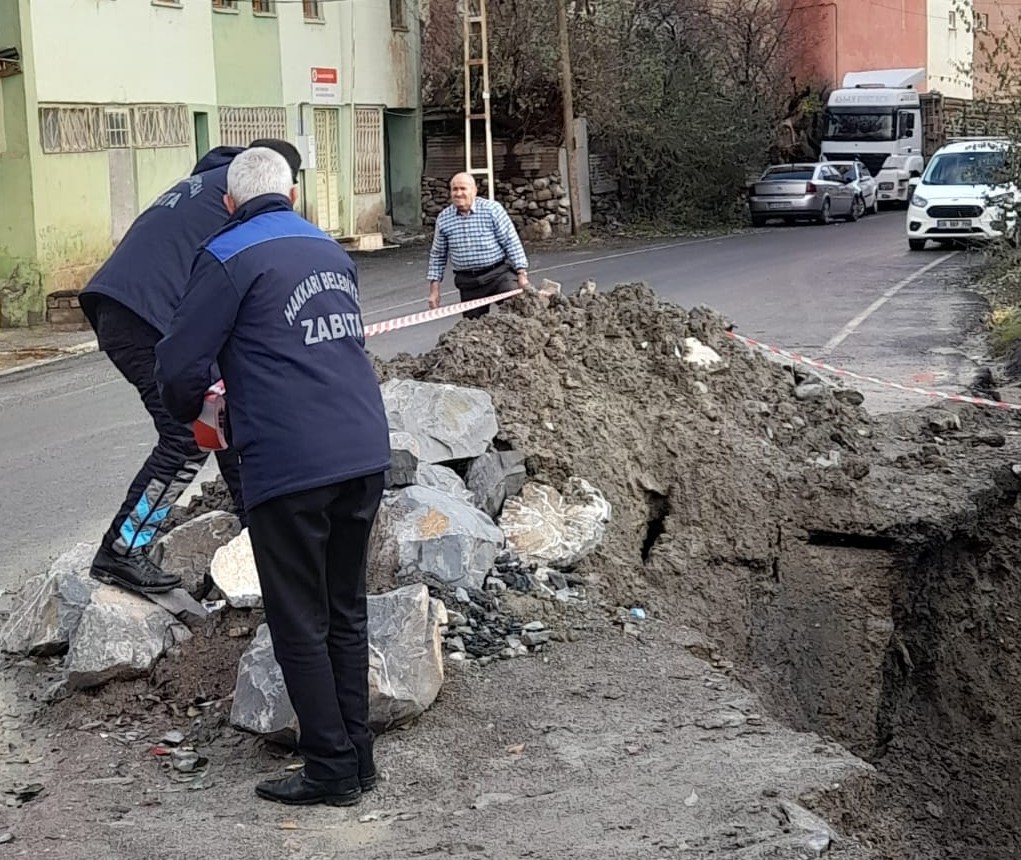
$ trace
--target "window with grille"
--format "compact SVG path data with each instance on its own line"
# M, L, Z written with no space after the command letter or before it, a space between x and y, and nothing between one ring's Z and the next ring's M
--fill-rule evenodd
M41 134L43 151L47 153L78 153L104 150L106 144L103 111L99 106L77 105L75 106L43 106L39 108Z
M303 0L303 11L305 19L314 20L322 20L323 17L321 0Z
M254 139L265 138L287 139L286 110L282 107L220 107L218 113L221 141L221 145L247 147Z
M390 0L390 8L391 28L397 30L404 30L408 29L406 13L405 0Z
M212 0L212 5L214 9L237 10L237 4L238 0Z
M272 0L252 0L252 5L253 13L258 14L271 14L274 12Z
M107 148L130 148L132 143L131 136L131 127L129 110L121 108L107 108L105 112L105 122L106 144Z
M192 125L186 105L137 105L132 107L132 122L135 146L142 148L157 148L187 146L191 144Z
M355 112L355 175L354 190L355 194L373 194L382 192L382 112L377 108L357 108Z

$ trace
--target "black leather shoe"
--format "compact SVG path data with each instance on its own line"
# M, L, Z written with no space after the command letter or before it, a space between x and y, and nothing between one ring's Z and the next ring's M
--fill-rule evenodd
M364 742L353 742L358 755L359 763L358 775L361 789L364 794L376 789L378 779L373 756L373 741Z
M104 583L117 585L123 588L143 594L167 592L181 585L181 577L165 572L142 551L128 555L120 555L105 546L100 547L91 565L90 574L92 578Z
M324 804L334 806L350 806L358 803L361 798L362 790L357 780L331 781L322 781L310 779L303 770L285 778L261 782L255 787L256 794L263 799L290 805L305 805Z

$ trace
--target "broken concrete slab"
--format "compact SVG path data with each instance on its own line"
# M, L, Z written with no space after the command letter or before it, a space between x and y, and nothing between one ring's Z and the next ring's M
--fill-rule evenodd
M519 494L527 479L524 454L517 451L488 451L471 462L468 469L466 484L473 495L474 504L494 518L498 517L507 498Z
M419 441L421 460L430 463L442 463L473 458L483 454L498 431L497 419L490 394L484 390L446 384L430 383L402 379L388 381L381 386L388 420L392 431L406 431Z
M555 568L571 567L599 546L612 513L611 506L600 491L583 479L574 477L568 479L562 494L552 487L534 482L526 483L519 497L507 500L500 521L500 526L511 549L525 560Z
M237 536L241 530L240 520L233 514L222 511L213 511L201 515L175 528L157 542L157 546L162 553L159 563L166 572L179 575L181 579L181 587L196 599L203 599L209 586L208 578L213 557L219 549Z
M233 608L257 608L262 606L261 589L248 529L244 528L237 536L215 552L210 569L210 574L215 586Z
M142 596L127 592L117 587L102 585L94 590L72 637L64 665L69 689L83 689L99 686L112 680L128 680L146 675L167 649L191 637L191 633L169 613Z
M390 467L386 475L386 489L399 488L415 484L420 457L420 447L418 441L412 434L401 431L391 431L389 435L391 454Z
M406 575L412 580L423 573L444 582L481 589L486 575L504 544L504 535L489 516L468 502L429 487L411 486L384 498L370 545L370 566L379 572L389 564L389 573Z
M94 590L99 587L99 583L89 577L89 570L98 545L94 543L79 543L56 559L48 572L29 579L22 588L19 603L14 607L10 617L0 630L0 650L12 653L45 656L61 653L66 649Z
M369 690L370 725L377 732L399 725L421 714L435 700L443 681L441 626L446 624L446 610L441 602L430 598L424 584L414 584L380 595L370 595L368 599L368 626L370 649ZM263 623L241 658L230 720L235 727L284 740L295 737L298 731L297 720L290 702L279 666L275 659L269 627Z

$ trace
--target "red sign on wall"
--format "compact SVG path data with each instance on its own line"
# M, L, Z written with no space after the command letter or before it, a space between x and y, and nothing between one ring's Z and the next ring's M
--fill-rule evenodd
M311 104L336 104L340 102L339 81L339 76L337 68L325 67L312 67L310 71L311 83Z

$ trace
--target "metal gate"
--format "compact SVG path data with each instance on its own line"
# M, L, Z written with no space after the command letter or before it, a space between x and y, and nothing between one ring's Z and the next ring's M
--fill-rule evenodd
M316 153L316 206L318 226L325 231L338 233L341 229L341 202L339 190L339 112L335 109L313 109L315 149Z

